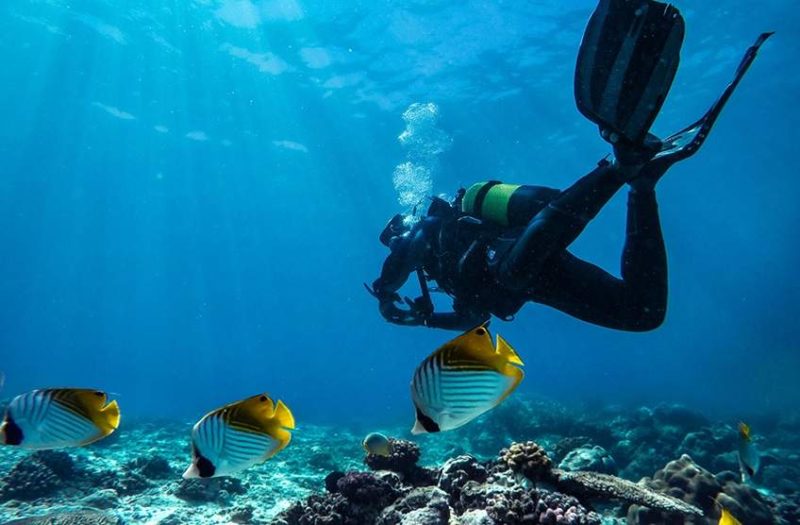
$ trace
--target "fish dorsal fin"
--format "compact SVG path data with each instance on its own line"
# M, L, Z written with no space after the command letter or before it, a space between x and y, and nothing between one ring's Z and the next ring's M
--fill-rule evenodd
M722 507L721 512L721 516L719 521L719 525L742 525L740 521L731 514L726 508Z
M749 425L743 422L739 422L738 428L740 435L744 440L749 441L751 440L751 430Z
M524 366L523 362L517 353L503 337L498 334L497 337L497 354L504 358L510 363L515 365Z
M120 414L117 401L107 404L108 397L106 393L100 390L68 388L47 389L47 391L52 397L60 405L90 421L102 432L104 436L110 434L119 426Z
M276 427L284 426L277 420L279 419L294 426L294 419L286 406L280 400L277 406L267 394L259 394L230 405L230 410L227 414L226 422L234 427L252 432L259 432L273 436Z
M485 324L465 332L447 343L439 349L442 350L449 348L453 350L457 356L466 357L484 356L494 354L495 351L490 334Z

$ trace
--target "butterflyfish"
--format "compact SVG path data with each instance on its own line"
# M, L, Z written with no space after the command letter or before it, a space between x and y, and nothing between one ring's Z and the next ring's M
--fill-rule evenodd
M750 426L744 422L740 422L738 426L739 434L738 456L742 480L744 482L755 476L759 469L760 465L760 455L752 439Z
M71 388L51 388L34 390L13 398L7 407L0 429L0 443L32 449L48 449L84 446L108 436L118 428L120 420L120 410L116 401L108 402L107 393L98 390Z
M740 521L733 516L727 509L723 508L721 510L721 516L719 521L719 525L742 525Z
M459 336L439 348L417 367L411 383L411 393L416 413L416 421L411 433L416 434L450 430L460 427L496 406L512 393L524 377L522 361L514 349L498 334L495 346L485 324Z
M292 438L289 430L295 429L295 420L289 408L281 401L274 402L267 394L260 394L224 406L207 414L194 425L192 432L192 463L182 476L186 479L191 478L207 478L234 474L265 461L287 446Z
M378 433L369 433L362 442L363 449L369 454L387 457L391 456L391 442L385 435Z

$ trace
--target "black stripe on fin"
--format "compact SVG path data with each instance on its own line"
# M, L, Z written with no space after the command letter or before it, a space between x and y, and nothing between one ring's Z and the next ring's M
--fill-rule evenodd
M199 451L195 445L193 445L193 452L196 459L195 460L197 466L198 472L199 477L204 478L209 478L214 476L216 469L212 462L203 456Z
M430 433L440 432L440 429L437 423L433 421L430 417L426 416L417 406L416 409L416 415L417 419L421 424L426 431Z
M20 445L23 440L23 434L22 430L14 421L10 414L7 413L4 428L4 443L7 445Z

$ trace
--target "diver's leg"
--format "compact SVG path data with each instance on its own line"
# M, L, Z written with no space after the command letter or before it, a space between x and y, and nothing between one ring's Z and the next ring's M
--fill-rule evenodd
M535 279L545 261L572 243L624 183L624 177L620 171L609 162L603 161L597 168L582 178L552 201L531 220L523 233L506 254L500 257L497 268L497 278L502 285L519 290L528 288Z
M629 194L626 241L621 266L622 279L617 279L598 267L579 259L565 251L548 261L532 291L532 300L552 306L582 320L611 328L632 331L648 331L656 328L663 323L666 311L668 290L666 253L661 231L655 193L633 191Z

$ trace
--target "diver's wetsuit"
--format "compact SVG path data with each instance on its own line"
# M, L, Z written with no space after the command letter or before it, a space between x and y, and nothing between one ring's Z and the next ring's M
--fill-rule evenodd
M627 234L622 260L622 279L617 279L598 267L571 255L566 249L625 182L619 171L607 162L602 162L597 168L563 192L539 187L527 187L531 199L551 198L546 204L537 202L530 208L539 209L521 233L486 225L473 225L455 217L427 216L408 235L397 239L379 277L372 286L381 303L381 311L388 320L400 324L424 324L431 327L454 329L468 329L486 320L490 313L502 318L510 318L528 301L546 304L586 321L611 328L633 331L651 330L663 323L667 298L667 266L655 195L652 191L630 193L628 203ZM454 312L403 316L404 311L394 306L395 293L416 268L420 268L454 299Z

